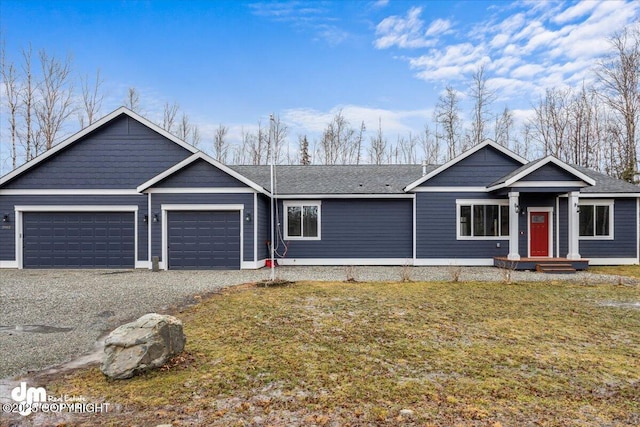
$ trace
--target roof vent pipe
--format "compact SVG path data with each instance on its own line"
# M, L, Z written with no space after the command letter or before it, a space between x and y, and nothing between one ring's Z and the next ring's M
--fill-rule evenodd
M422 176L425 176L427 173L427 160L423 160L422 163Z

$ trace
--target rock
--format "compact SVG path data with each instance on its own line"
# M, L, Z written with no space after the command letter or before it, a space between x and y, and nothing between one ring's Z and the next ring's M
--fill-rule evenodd
M413 410L409 409L403 409L400 411L400 415L404 417L409 417L413 416L414 412Z
M107 376L113 379L127 379L145 371L163 366L168 360L182 352L185 346L186 338L183 333L182 322L178 319L172 316L151 313L143 316L133 322L125 324L112 331L106 339L101 371Z

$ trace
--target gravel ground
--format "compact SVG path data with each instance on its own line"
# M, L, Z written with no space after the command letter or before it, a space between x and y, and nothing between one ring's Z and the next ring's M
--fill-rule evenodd
M96 341L117 326L149 312L164 312L173 306L189 303L194 295L210 292L226 286L262 280L269 277L269 269L253 271L169 271L154 273L146 270L126 271L79 270L0 270L0 378L11 377L62 363L92 352L96 355ZM276 270L278 278L289 280L332 280L341 281L351 278L360 281L398 281L405 272L411 280L451 281L456 274L460 281L504 281L504 270L487 267L280 267ZM574 275L551 275L532 272L512 272L512 281L537 281L566 280L579 283L618 283L618 277L581 272ZM625 278L625 283L633 283L631 279Z

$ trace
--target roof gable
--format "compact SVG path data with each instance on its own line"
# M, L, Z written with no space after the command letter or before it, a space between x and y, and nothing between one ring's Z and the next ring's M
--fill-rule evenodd
M133 112L125 108L121 107L1 178L0 187L13 188L132 188L198 150Z
M475 186L483 186L491 182L506 172L526 163L525 159L492 141L488 140L479 144L446 163L434 169L419 179L406 186L404 191L410 191L430 180L437 185L470 185L468 182ZM473 177L470 171L479 175ZM455 173L453 169L459 169Z
M594 186L597 182L586 174L566 163L552 156L548 156L527 164L487 186L489 191L491 191L511 186L521 181L529 181L531 185L537 185L536 182L549 181L563 183L572 182L580 186Z
M234 188L247 186L260 193L269 194L265 189L251 180L229 167L224 165L202 152L198 152L177 164L155 176L137 187L137 192L144 192L152 187L167 187L178 188L201 187L230 187Z

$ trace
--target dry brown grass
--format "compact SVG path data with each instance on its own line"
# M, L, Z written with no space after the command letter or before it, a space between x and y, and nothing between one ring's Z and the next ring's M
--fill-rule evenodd
M230 426L235 425L364 425L563 426L640 425L640 310L616 303L640 302L639 287L583 286L560 283L506 285L494 283L326 283L304 282L285 287L252 288L215 295L181 314L188 338L186 353L164 372L154 372L128 381L110 382L95 368L82 370L45 385L50 393L78 395L120 406L116 413L84 418L74 415L69 425L154 425L158 424Z

